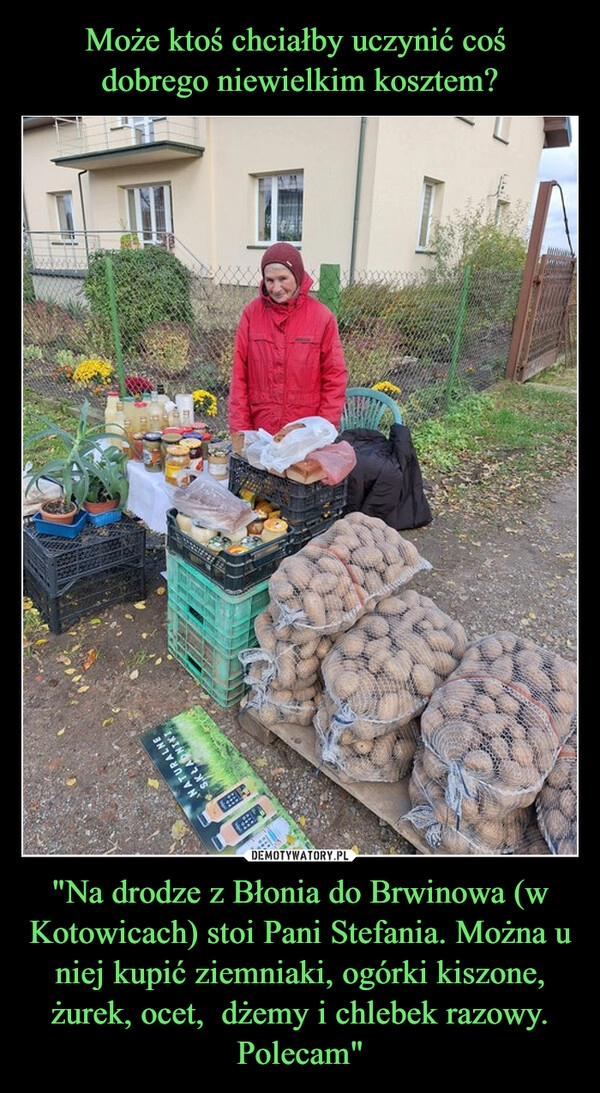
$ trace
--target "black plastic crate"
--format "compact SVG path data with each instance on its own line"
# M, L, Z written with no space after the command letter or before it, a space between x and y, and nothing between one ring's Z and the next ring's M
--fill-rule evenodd
M136 567L124 566L108 569L101 573L78 578L57 595L51 595L31 571L25 570L24 581L25 592L32 600L53 633L61 633L82 617L99 611L113 603L142 600L146 594L145 568L142 564Z
M317 519L324 519L341 514L346 502L347 492L347 479L334 486L327 486L320 482L303 484L252 466L245 459L232 454L230 458L229 473L229 490L237 495L241 489L257 495L275 505L281 510L281 515L290 524L304 523Z
M172 509L167 511L167 550L173 552L197 568L207 577L226 592L233 595L242 593L265 580L273 574L283 558L299 549L300 544L296 542L294 535L291 531L280 538L260 545L240 554L228 554L222 551L216 552L197 542L188 535L181 531L176 521L177 509Z
M33 522L24 525L23 559L25 572L33 577L37 585L42 587L50 598L58 597L82 577L88 577L120 566L143 567L145 559L146 534L144 526L134 518L124 517L118 522L102 526L86 525L76 538L68 539L57 536L39 534Z

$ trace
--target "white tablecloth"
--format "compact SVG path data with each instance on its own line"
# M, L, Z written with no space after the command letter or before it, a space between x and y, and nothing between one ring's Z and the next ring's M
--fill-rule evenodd
M167 534L166 512L175 507L174 496L176 487L169 485L165 480L163 472L148 472L141 461L130 460L127 465L127 475L129 482L129 494L126 509L142 519L152 531ZM213 482L214 480L205 461L202 473ZM227 479L222 483L227 488Z
M174 496L175 488L167 483L162 472L148 472L141 461L130 460L127 466L127 475L129 482L129 492L126 509L142 519L152 531L166 534L167 530L166 514L167 510L174 507Z

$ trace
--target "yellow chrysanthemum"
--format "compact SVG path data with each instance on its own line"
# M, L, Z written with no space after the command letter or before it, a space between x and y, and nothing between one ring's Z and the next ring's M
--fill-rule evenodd
M192 392L195 409L202 411L208 416L216 416L218 407L217 398L211 393L203 389L199 389Z
M93 382L98 383L105 384L109 381L113 371L113 365L106 361L101 359L89 359L80 363L74 371L72 376L73 382L88 385Z
M382 381L372 385L372 390L381 391L390 395L393 396L401 393L401 388L387 381Z

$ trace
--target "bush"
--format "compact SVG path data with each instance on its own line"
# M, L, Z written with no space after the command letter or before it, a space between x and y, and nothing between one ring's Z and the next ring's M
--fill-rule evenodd
M106 332L111 331L111 316L109 290L107 275L107 261L111 262L121 345L124 352L139 352L144 331L153 324L166 321L190 324L193 320L190 288L191 284L191 273L177 258L161 247L153 246L139 250L133 249L106 252L99 250L90 257L88 273L84 283L84 293L93 316L99 321Z
M162 321L151 325L143 334L141 346L141 353L146 363L167 376L177 376L187 369L190 359L191 330L186 323L173 321Z

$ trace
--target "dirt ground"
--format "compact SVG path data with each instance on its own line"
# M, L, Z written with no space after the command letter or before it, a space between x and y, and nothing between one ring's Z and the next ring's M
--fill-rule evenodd
M194 678L167 653L165 557L163 537L147 534L147 595L142 604L119 603L80 621L63 634L37 633L26 643L23 661L23 856L82 855L106 856L203 855L202 845L140 742L141 734L192 706L201 705L243 754L318 848L357 848L362 855L416 854L415 848L371 811L283 742L260 743L236 723L237 707L225 710L204 693ZM413 579L411 585L464 625L470 640L503 629L523 634L572 661L577 658L576 513L578 483L571 472L550 482L526 507L500 505L496 512L474 514L457 506L438 510L434 484L428 492L435 520L426 528L402 533L433 566Z

